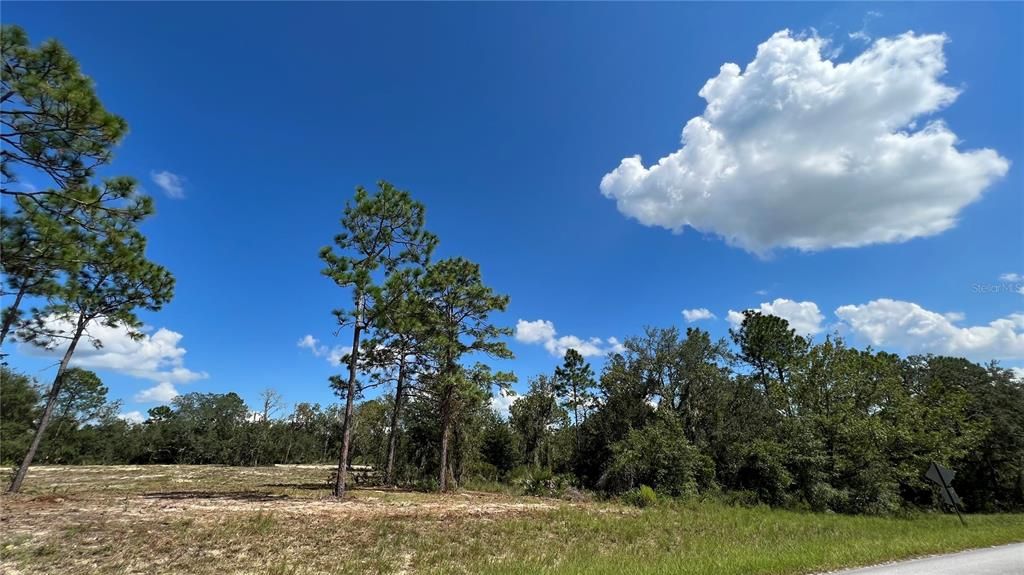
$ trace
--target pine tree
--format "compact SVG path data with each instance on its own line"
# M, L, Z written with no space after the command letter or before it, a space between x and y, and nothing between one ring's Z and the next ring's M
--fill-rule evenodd
M564 403L573 415L573 419L576 441L577 454L580 448L580 423L585 420L587 411L595 398L592 389L595 385L593 371L581 354L574 349L568 349L565 354L563 365L556 369L554 379L556 394L563 399Z
M345 414L342 426L342 441L334 493L337 498L344 498L354 401L358 393L357 374L360 364L360 343L363 330L374 330L381 315L392 304L382 286L388 277L405 269L421 267L426 265L437 241L424 227L425 209L407 193L384 181L379 181L376 194L371 194L361 186L357 188L353 200L347 203L341 222L344 231L335 237L335 249L324 247L319 254L327 267L322 271L339 286L351 290L352 308L341 308L333 311L340 329L351 326L353 330L352 351L348 354L349 380L344 384Z
M440 491L446 491L450 485L450 445L452 430L463 409L474 397L489 396L490 388L495 385L507 388L515 378L511 373L495 372L480 364L468 369L459 363L466 354L479 353L497 358L511 359L514 355L499 338L512 334L510 329L497 327L491 323L489 317L492 312L505 310L509 300L508 296L495 294L492 289L483 284L478 265L462 258L454 258L441 261L429 267L420 285L425 304L423 349L432 365L432 373L424 379L439 408L441 437L439 483Z
M145 256L146 238L138 231L136 219L109 218L103 221L103 233L85 237L80 248L81 264L75 273L68 275L43 308L33 310L33 318L19 329L19 338L23 341L51 348L62 339L68 344L47 397L47 402L31 444L9 487L9 492L18 492L39 446L58 400L69 363L82 337L87 336L97 348L103 343L86 335L88 327L95 322L136 330L142 325L135 312L139 309L157 311L173 297L174 278L166 269L147 260ZM133 331L134 335L141 337L141 332Z

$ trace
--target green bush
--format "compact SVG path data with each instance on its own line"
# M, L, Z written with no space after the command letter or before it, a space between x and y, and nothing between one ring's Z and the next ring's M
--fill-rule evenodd
M624 503L640 508L644 508L653 506L658 502L658 497L654 489L646 485L641 485L639 488L628 491L621 497Z
M573 475L563 474L554 474L550 469L542 468L536 468L528 470L513 480L513 485L519 488L526 495L549 497L561 497L567 489L574 487L575 483Z
M660 493L674 497L678 496L695 495L699 490L708 488L713 481L714 472L711 460L696 449L688 442L677 417L665 413L643 428L630 431L626 438L612 446L613 457L604 481L605 489L612 492L626 492L640 485L648 486Z
M736 486L741 490L757 492L758 500L773 506L783 506L790 502L789 490L793 483L793 478L786 466L787 454L784 446L768 439L757 439L739 449L742 455L741 465L736 476Z

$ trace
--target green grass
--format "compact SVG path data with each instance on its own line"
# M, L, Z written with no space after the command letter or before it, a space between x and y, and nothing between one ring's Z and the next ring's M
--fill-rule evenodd
M557 512L548 524L519 520L506 524L494 543L503 540L513 542L507 551L523 559L517 564L488 565L478 561L468 572L490 573L705 574L784 574L812 572L1024 540L1024 516L973 516L967 530L953 517L937 515L898 519L800 513L760 508L738 508L709 503L648 508L637 514L627 517L573 510Z
M577 504L504 494L466 493L447 496L398 491L354 490L352 500L341 504L327 497L326 470L285 468L163 467L129 468L36 468L30 476L25 494L0 498L3 520L0 536L0 573L85 573L310 574L314 573L621 574L800 574L1024 540L1024 515L967 516L967 529L954 516L931 514L900 518L858 517L727 506L722 504L662 502L644 509L603 502Z

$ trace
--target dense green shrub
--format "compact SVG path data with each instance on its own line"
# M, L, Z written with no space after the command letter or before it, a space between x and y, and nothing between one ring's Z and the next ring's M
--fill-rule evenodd
M626 492L621 497L622 501L627 504L640 508L644 508L654 506L658 501L658 496L654 489L646 485L642 485L637 488Z
M672 496L693 495L699 491L698 477L704 481L708 480L709 459L687 442L679 419L671 414L659 415L652 423L640 429L631 431L625 439L612 446L613 458L605 479L605 487L614 492L624 492L640 485L649 486L661 493Z
M513 484L523 493L527 495L550 497L562 497L568 489L573 488L575 483L573 476L566 474L555 474L548 468L528 468L521 471L521 475L513 480Z

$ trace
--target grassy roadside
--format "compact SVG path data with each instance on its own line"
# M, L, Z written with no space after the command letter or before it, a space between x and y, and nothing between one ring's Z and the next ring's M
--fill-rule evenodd
M417 573L797 574L1024 540L1024 515L971 516L966 530L952 516L922 515L909 518L856 517L725 506L714 503L668 504L642 510L608 503L574 503L476 492L445 496L418 493L356 490L352 501L341 503L328 499L323 470L278 468L253 469L169 466L148 468L40 468L27 494L0 499L0 571L7 573L196 573L200 574Z
M953 517L934 515L900 519L801 513L759 508L739 508L707 503L647 509L635 516L617 517L612 515L572 512L555 512L556 521L543 525L518 520L507 525L505 540L512 541L523 561L518 564L482 565L470 571L484 573L713 574L794 574L826 571L840 568L1024 540L1024 516L972 516L967 530Z

